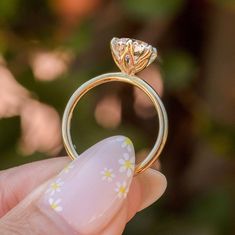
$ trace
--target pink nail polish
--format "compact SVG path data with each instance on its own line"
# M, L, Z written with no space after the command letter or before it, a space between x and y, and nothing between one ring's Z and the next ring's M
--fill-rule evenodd
M59 215L71 228L80 234L89 234L99 231L107 225L120 208L127 195L133 175L135 163L134 150L132 143L128 138L121 136L116 136L103 140L86 151L76 160L70 163L49 185L39 204L40 208L53 216Z

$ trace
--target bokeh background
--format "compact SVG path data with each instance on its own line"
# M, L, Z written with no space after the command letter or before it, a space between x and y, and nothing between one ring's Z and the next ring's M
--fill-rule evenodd
M235 133L234 125L235 113L235 1L229 0L68 0L29 1L24 0L0 0L0 170L25 163L54 156L62 156L66 154L61 143L60 127L62 114L67 101L72 93L80 84L97 75L117 70L110 53L109 42L112 37L131 37L143 40L157 47L159 52L158 61L139 75L145 79L161 94L169 116L169 139L160 160L156 165L168 178L168 187L166 193L157 203L139 214L128 224L125 234L172 235L235 235L235 161L234 157ZM114 83L96 88L80 102L74 115L72 133L78 153L100 140L111 135L121 134L130 137L134 143L138 159L144 158L152 146L157 134L157 116L151 104L142 92L124 84Z

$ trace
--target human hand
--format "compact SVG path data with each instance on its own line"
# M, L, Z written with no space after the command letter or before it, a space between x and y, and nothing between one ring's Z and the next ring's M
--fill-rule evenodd
M134 151L131 142L125 137L116 136L103 140L86 151L77 159L70 163L69 158L56 158L32 163L0 172L0 235L14 235L18 234L29 235L35 234L42 235L82 234L91 235L118 235L122 234L126 224L136 213L156 201L163 193L166 187L166 179L161 173L153 169L149 169L143 173L133 177L134 161ZM62 171L60 170L67 165Z

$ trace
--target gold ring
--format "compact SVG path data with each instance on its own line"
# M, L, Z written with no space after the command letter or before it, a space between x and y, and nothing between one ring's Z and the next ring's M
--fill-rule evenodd
M142 70L155 60L157 56L157 50L153 47L144 42L138 40L126 38L113 38L111 41L111 49L114 60L122 72L116 73L108 73L95 77L81 85L73 94L67 104L64 113L62 123L62 135L65 148L69 156L73 160L79 157L72 142L70 130L72 117L74 109L79 100L91 89L99 85L110 82L123 82L131 84L141 89L150 99L153 103L158 113L159 127L158 136L153 148L144 160L135 167L135 174L141 173L152 165L157 159L161 153L166 141L168 132L168 125L167 114L163 104L160 98L156 92L148 83L136 76L134 74Z

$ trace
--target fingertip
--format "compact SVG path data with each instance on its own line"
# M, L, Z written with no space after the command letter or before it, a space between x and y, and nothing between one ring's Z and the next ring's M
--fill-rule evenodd
M141 193L141 204L140 202L138 211L140 211L152 204L156 201L162 196L166 189L167 185L167 181L165 176L160 172L153 169L149 169L142 174L141 174L136 177L138 181Z
M156 201L161 197L165 190L167 186L167 181L165 176L160 172L156 170L152 169L149 169L143 173L138 175L139 176L134 177L128 194L127 202L128 208L128 212L127 221L129 221L138 211L142 210L150 205Z

